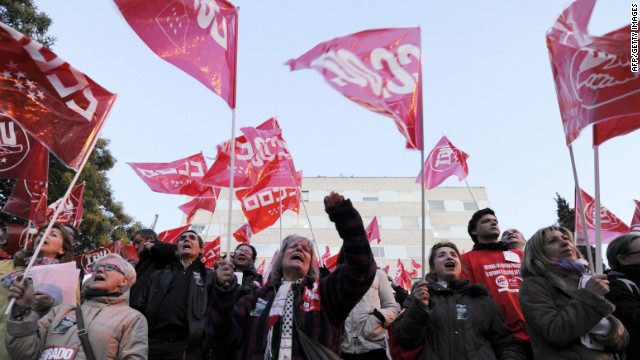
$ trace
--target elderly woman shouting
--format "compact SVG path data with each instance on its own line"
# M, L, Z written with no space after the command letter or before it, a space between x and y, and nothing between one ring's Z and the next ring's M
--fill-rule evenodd
M615 354L622 351L629 340L628 333L620 321L612 315L615 306L603 297L609 292L609 283L605 274L588 276L586 264L574 244L571 232L562 227L550 226L537 231L527 243L520 271L524 279L520 287L519 298L521 306L532 341L532 347L535 359L615 359Z
M264 287L256 290L236 302L236 294L240 289L234 277L232 264L226 260L217 271L217 281L211 295L212 307L207 330L217 348L229 351L235 349L235 359L304 359L319 358L308 352L322 348L328 355L339 354L340 350L343 324L349 313L367 291L376 275L376 266L361 218L350 202L338 194L333 192L324 199L326 213L334 223L343 242L346 256L345 263L338 267L331 275L319 280L316 258L311 241L301 236L291 235L284 239L272 268L272 281Z
M7 332L5 342L9 353L13 359L66 358L80 360L89 358L87 352L92 352L95 359L146 359L148 350L147 341L147 322L142 314L126 305L127 296L125 293L136 280L136 274L134 268L117 254L108 254L98 260L92 268L92 275L87 289L83 291L85 301L80 308L81 317L74 306L63 304L55 307L39 320L37 315L31 311L32 288L17 280L11 288L9 296L16 299L11 316L7 323ZM82 336L82 324L86 330L87 336ZM88 348L82 342L83 337L87 339Z

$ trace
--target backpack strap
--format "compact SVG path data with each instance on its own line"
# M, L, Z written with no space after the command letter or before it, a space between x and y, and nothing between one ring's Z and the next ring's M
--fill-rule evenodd
M86 330L82 313L80 306L75 307L77 325L78 329L78 335L85 353L87 360L95 360L95 358L89 342L87 330Z

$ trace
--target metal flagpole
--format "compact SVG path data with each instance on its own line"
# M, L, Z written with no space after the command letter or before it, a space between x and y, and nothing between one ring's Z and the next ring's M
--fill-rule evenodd
M425 145L424 132L423 107L422 90L422 52L420 56L420 61L418 85L419 97L418 95L419 107L418 111L420 123L420 129L421 145L420 149L421 157L421 200L422 222L422 271L421 273L423 281L425 277L426 249L426 239L425 228L426 224L425 197L425 186L424 149Z
M227 241L227 255L226 259L230 261L231 245L231 238L232 216L233 205L232 201L234 186L235 160L235 132L236 112L234 107L232 110L232 118L231 147L230 171L229 192L228 200L229 204L228 208Z
M577 200L578 210L580 214L583 226L583 231L585 239L587 250L587 257L591 271L594 272L594 266L592 257L590 244L586 222L584 207L582 197L580 190L581 189L579 185L577 172L575 162L572 146L571 143L568 147L570 155L572 166L576 191L576 196Z
M310 230L311 231L312 241L315 247L317 253L319 257L320 255L319 249L318 247L313 230L312 224L311 224L310 220L304 200L302 197L302 193L301 188L299 185L297 189L300 194L301 198L301 202L303 206L304 211L308 221ZM326 265L323 259L321 259L323 265Z
M595 190L595 215L594 213L595 221L595 232L596 236L595 245L595 255L596 257L595 262L596 274L603 274L602 253L601 225L601 217L600 192L599 169L599 156L598 145L594 146Z
M473 200L475 204L477 209L479 210L479 205L474 195L471 190L469 185L466 179L464 180L467 187Z
M153 221L151 225L150 224L150 229L154 231L155 231L155 229L159 215L157 214L156 213Z
M282 199L283 196L281 187L278 188L279 196L279 220L278 218L279 224L279 233L280 245L282 245ZM285 189L285 193L286 195L286 191Z

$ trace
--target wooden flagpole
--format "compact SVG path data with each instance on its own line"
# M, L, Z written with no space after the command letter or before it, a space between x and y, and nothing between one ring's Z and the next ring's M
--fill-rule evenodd
M598 145L594 145L594 164L595 186L595 215L594 213L595 221L595 232L596 236L595 243L595 257L596 255L595 264L596 274L603 274L602 253L601 225L601 215L600 208L601 210L600 199L600 190L599 167L599 156Z
M581 189L579 185L577 171L575 163L574 155L572 147L572 144L569 144L568 148L570 155L572 166L574 179L576 190L576 195L577 200L578 210L580 214L583 226L583 233L585 238L585 242L587 249L587 257L591 271L594 272L594 266L593 262L588 234L587 226L584 208L582 197L580 190Z

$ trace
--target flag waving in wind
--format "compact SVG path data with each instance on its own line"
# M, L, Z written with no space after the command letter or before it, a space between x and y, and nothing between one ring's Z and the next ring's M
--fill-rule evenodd
M298 58L289 60L287 64L293 70L312 68L320 72L332 87L351 100L375 112L393 118L398 129L407 140L407 148L422 149L420 95L421 54L420 45L420 28L413 28L394 28L369 30L323 42Z
M371 222L367 227L365 230L366 230L367 237L370 244L373 240L377 240L378 245L381 241L379 229L377 218L375 215Z
M629 231L631 233L640 233L640 203L638 200L634 200L635 205L635 209Z
M452 145L450 141L444 136L430 153L426 160L424 165L425 177L425 188L430 189L435 188L450 176L455 175L460 182L468 176L468 166L466 160L469 156ZM422 179L419 173L415 183L421 183Z
M617 237L629 233L629 227L614 214L601 204L599 212L595 209L595 200L588 194L584 191L580 190L582 197L584 207L586 223L590 243L593 244L595 237L595 217L599 215L601 218L601 229L602 243L607 244ZM576 244L583 245L586 243L583 230L584 226L581 218L579 209L576 207L575 218Z
M200 0L114 0L125 19L135 32L155 54L193 77L226 101L230 108L235 108L236 54L237 44L237 26L238 10L230 2L223 0L204 1Z
M153 191L171 194L181 194L199 198L208 188L200 182L207 170L206 163L203 154L199 153L186 158L177 160L169 163L128 163L151 189Z

